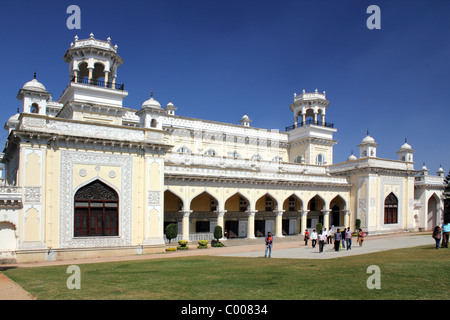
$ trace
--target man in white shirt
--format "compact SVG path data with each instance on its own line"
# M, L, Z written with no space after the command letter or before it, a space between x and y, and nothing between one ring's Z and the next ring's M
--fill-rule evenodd
M311 238L310 238L312 241L312 248L316 248L315 247L317 243L317 236L318 236L316 231L314 228L311 234Z
M319 247L319 253L322 253L323 251L323 247L324 249L325 242L327 238L326 232L322 232L318 235Z

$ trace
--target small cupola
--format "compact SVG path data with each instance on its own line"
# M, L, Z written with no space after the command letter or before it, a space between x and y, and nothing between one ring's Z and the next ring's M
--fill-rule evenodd
M367 130L367 134L365 138L361 141L360 145L356 146L360 149L360 158L369 157L376 157L376 151L378 144L376 143L374 138L369 135L369 130Z

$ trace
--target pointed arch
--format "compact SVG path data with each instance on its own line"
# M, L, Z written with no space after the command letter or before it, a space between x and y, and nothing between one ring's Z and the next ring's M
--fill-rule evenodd
M317 194L309 200L307 206L307 210L312 211L321 211L326 208L326 201L322 197Z
M283 201L283 208L282 208L285 212L289 212L298 211L303 209L303 201L294 193L289 196Z
M329 225L332 226L343 226L344 224L343 214L343 210L346 210L347 206L347 204L344 198L339 195L335 196L330 202L329 208L330 212L330 218Z
M257 211L262 212L272 212L278 208L278 203L275 197L268 192L267 193L260 197L256 202L255 207Z
M397 224L398 222L398 199L395 194L391 192L385 199L384 204L384 224Z
M119 236L119 195L114 189L99 179L97 179L79 188L74 196L74 237L85 237Z
M439 225L439 214L440 200L436 193L434 193L428 198L427 205L427 228L428 230L432 230L436 225Z
M226 199L224 204L224 208L226 211L239 212L245 212L249 210L250 210L250 202L248 198L243 195L239 191Z
M189 209L193 211L202 212L213 212L217 211L219 204L218 200L208 192L207 191L203 191L192 199L190 203Z

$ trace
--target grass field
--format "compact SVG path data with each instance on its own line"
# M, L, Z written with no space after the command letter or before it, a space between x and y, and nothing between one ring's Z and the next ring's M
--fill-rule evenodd
M108 300L118 299L131 300L141 299L158 300L273 300L328 299L390 299L449 299L450 267L450 249L436 250L429 246L406 249L402 249L329 260L307 260L218 257L203 256L180 258L168 258L81 265L81 290L69 290L65 284L69 276L66 266L9 269L2 272L39 299L64 300L89 300L93 299ZM378 265L381 270L381 290L369 290L365 284L370 274L366 273L369 265Z

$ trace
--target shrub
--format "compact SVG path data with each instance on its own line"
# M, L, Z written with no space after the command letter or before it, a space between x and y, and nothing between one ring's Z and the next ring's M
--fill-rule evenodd
M173 223L167 226L165 230L166 237L169 241L169 246L171 241L171 240L176 238L178 235L178 228L177 224Z
M360 219L356 219L355 224L356 231L357 229L358 231L361 226L361 220Z
M317 223L316 226L316 230L317 234L320 234L321 230L322 232L323 227L322 223Z
M199 246L204 246L205 248L208 244L208 240L199 240L198 243Z
M178 244L182 247L186 247L188 243L188 241L186 240L182 240L178 241Z
M184 240L180 240L179 242L178 240L179 246L176 248L179 250L186 250L190 248L188 246L187 248L188 241Z
M214 238L215 238L218 243L219 241L223 236L223 231L221 226L216 226L214 230Z
M224 244L220 242L217 242L212 245L215 247L223 247L224 245Z
M171 248L167 248L166 251L167 252L172 252L177 250L177 248L173 247L169 247Z

